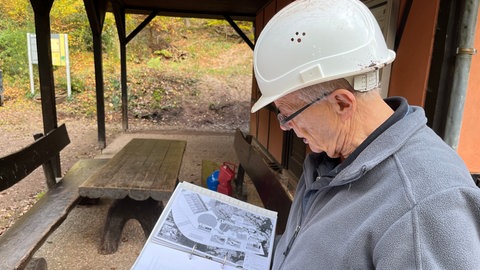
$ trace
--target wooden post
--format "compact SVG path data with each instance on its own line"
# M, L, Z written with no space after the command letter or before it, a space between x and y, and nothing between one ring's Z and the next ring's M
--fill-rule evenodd
M35 25L37 43L38 63L40 88L44 133L46 134L50 131L58 127L57 118L54 83L53 70L51 51L51 43L50 20L49 16L54 0L30 0L32 7L34 11ZM60 177L61 173L60 160L59 155L52 160L55 176Z
M48 160L43 164L42 165L44 171L45 179L46 177L46 182L48 189L50 189L54 187L57 182L56 179L52 162L52 160ZM43 137L43 134L39 133L33 135L34 139L37 140Z
M100 149L104 149L106 146L105 111L104 98L104 83L103 72L102 49L102 42L101 38L104 21L105 18L107 1L105 0L98 1L90 0L84 0L84 3L89 21L92 32L94 57L96 91L97 113L98 144Z
M124 131L128 130L128 101L127 78L126 48L127 42L126 34L125 17L125 9L119 1L112 1L112 5L120 43L120 50L121 72L121 90L122 112L122 126Z

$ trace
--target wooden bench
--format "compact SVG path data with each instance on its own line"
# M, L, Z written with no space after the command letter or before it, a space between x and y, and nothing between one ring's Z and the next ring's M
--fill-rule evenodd
M41 165L43 165L49 189L35 205L22 216L5 232L0 237L0 269L47 269L47 261L42 258L31 258L48 237L63 221L73 207L79 200L78 185L86 179L108 160L103 159L93 160L80 160L72 167L64 177L57 181L54 175L54 167L51 162L52 158L58 157L59 152L67 146L70 142L65 124L43 136L36 136L36 141L19 151L4 157L0 158L0 191L9 188L19 182Z
M254 185L260 197L265 208L278 212L278 217L276 231L277 234L282 234L285 228L289 212L293 197L292 192L287 189L285 185L281 183L284 181L276 169L280 166L276 166L272 159L257 146L252 143L253 139L251 135L245 136L241 131L237 129L234 139L234 148L240 164L238 168L237 177L235 180L235 188L237 192L243 190L244 173L247 173Z

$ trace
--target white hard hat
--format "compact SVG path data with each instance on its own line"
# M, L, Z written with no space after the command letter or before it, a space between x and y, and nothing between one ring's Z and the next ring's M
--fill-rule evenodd
M287 94L307 86L340 78L346 78L375 71L393 61L395 57L395 53L387 48L383 35L374 17L368 8L358 0L297 0L287 6L280 11L270 20L262 31L255 45L254 54L254 70L257 82L262 95L252 108L252 113Z

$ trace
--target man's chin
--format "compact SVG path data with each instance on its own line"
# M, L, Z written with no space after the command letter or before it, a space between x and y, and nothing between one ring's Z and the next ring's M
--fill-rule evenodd
M308 145L311 151L311 152L316 153L321 153L326 151L319 149L318 149L315 147L311 145Z

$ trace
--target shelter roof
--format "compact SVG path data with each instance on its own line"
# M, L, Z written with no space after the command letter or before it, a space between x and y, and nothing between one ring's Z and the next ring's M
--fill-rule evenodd
M153 11L157 11L159 15L164 16L185 17L212 18L223 19L227 16L235 20L242 20L253 21L258 11L272 0L115 0L124 7L126 13L139 14L148 14ZM112 10L109 5L108 11Z

